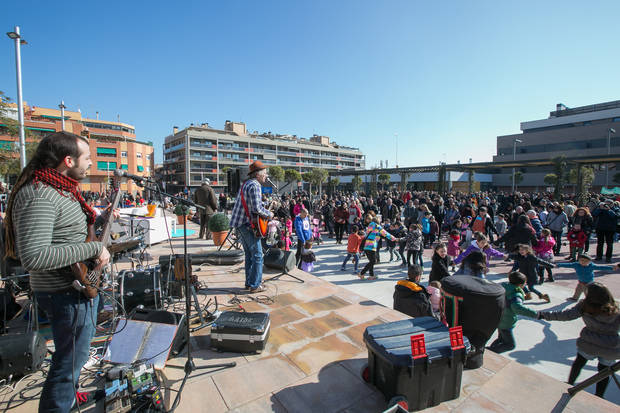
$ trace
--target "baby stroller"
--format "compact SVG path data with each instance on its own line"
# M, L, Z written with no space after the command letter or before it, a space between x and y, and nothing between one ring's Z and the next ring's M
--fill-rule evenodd
M313 218L312 223L312 233L314 241L318 246L322 243L320 229L322 224L320 219L318 218Z

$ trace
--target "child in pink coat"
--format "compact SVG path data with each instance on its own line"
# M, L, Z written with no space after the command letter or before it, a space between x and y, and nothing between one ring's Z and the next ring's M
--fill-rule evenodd
M454 262L454 260L460 253L460 249L459 245L460 241L460 232L458 229L454 229L449 232L447 247L447 254L451 259L450 261ZM455 268L453 263L452 270L454 271Z
M537 257L549 262L553 262L554 257L553 250L556 243L555 239L551 235L551 231L545 228L541 232L541 236L536 246L533 248L535 252ZM548 273L548 277L547 281L551 282L555 281L552 275L552 269L549 267L538 266L539 283L542 284L544 279L544 269L545 267Z

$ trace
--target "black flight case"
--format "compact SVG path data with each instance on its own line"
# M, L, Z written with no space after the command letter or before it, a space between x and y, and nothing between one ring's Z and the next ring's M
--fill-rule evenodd
M406 400L409 411L416 411L437 405L442 402L458 398L460 393L462 371L470 345L467 339L462 336L461 328L450 329L433 317L419 317L419 318L404 320L368 327L364 333L364 341L368 349L368 363L367 380L381 391L387 400Z
M254 352L261 352L264 348L269 335L270 327L270 319L268 313L255 313L227 311L222 313L212 325L210 334L211 346L217 350L226 351L247 353Z

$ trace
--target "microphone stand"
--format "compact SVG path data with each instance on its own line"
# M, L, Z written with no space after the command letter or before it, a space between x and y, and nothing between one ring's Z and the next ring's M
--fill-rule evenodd
M180 397L185 384L192 372L197 370L217 368L222 369L236 366L236 362L206 365L197 367L194 362L191 353L190 319L191 311L191 292L190 277L188 272L189 266L189 257L187 249L187 218L185 218L183 227L184 231L183 238L184 262L185 294L185 313L187 341L187 359L184 368L185 375L181 384L174 402L169 412L173 412L180 402ZM143 181L141 186L147 189L157 191L160 195L165 195L187 207L193 206L204 210L205 208L186 199L164 192L157 183L153 183L155 187L147 185ZM169 366L176 368L181 368L181 366Z
M279 280L282 276L286 275L296 280L301 283L302 283L306 282L304 280L291 274L287 271L286 266L284 266L281 273L277 275L270 278L265 279L264 282ZM279 194L277 185L272 182L268 177L267 181L272 187L275 191L275 195L279 197Z

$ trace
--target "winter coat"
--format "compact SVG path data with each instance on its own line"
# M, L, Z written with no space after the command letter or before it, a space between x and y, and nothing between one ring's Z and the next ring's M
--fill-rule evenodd
M583 266L578 262L574 262L572 263L561 263L557 265L560 268L571 268L575 270L577 274L579 282L583 283L588 284L594 281L594 270L600 270L613 271L615 266L605 265L597 265L590 262L588 266Z
M348 209L344 209L343 207L339 207L335 209L334 214L334 218L336 223L344 224L348 220L349 214Z
M400 212L399 207L392 203L391 207L388 207L388 205L385 205L382 210L382 219L384 220L389 219L392 223L395 219L400 217Z
M498 251L487 245L487 247L482 250L476 245L472 244L455 259L454 262L456 264L460 264L466 256L467 257L472 251L480 251L484 253L486 257L486 262L488 267L489 262L493 257L500 258L504 258L504 254Z
M584 311L584 301L582 300L573 307L563 311L551 312L540 312L541 318L550 321L567 321L576 319L582 316L585 326L581 331L576 343L578 351L595 356L610 360L615 360L620 359L620 337L618 333L620 328L620 313L592 315Z
M432 316L432 306L430 300L430 296L426 289L414 282L407 280L401 280L397 282L393 296L393 308L396 310L415 318L416 317Z
M590 234L594 228L593 223L593 219L591 215L588 215L580 216L576 214L571 218L571 224L572 226L576 225L580 225L581 229L587 234Z
M425 217L421 219L422 229L422 233L425 234L430 234L430 219L429 219Z
M549 236L545 241L544 237L539 239L537 245L533 248L537 255L538 256L546 260L550 260L553 259L553 248L556 243L553 237Z
M410 231L408 232L406 236L406 249L409 250L420 251L422 247L422 234L419 229L414 229L416 230Z
M459 245L460 241L460 236L454 236L450 235L448 238L447 248L447 252L449 256L455 257L459 255L460 251Z
M438 254L434 253L432 257L432 264L431 271L429 275L429 282L434 281L441 281L445 277L450 276L448 267L451 261L448 256L441 258Z
M516 250L517 244L521 244L536 245L537 241L534 230L528 226L512 226L505 235L498 239L494 244L499 244L503 242L506 244L506 249L508 252L512 252Z
M572 229L567 233L567 238L569 242L570 247L577 248L584 248L587 237L586 233L584 231L580 230L578 231L574 229Z
M307 241L312 239L312 233L310 227L310 222L307 216L305 219L300 216L296 216L294 222L295 231L299 241L298 242L304 243Z
M542 224L539 218L535 217L537 218L531 218L530 221L533 229L534 229L536 237L539 238L541 234L541 232L543 228Z
M524 274L527 278L529 283L536 282L538 275L537 270L538 264L547 267L553 268L556 266L554 264L541 259L531 254L524 256L518 253L515 254L510 254L509 258L513 260L518 264L518 268L520 272Z
M558 232L562 232L564 228L568 223L568 219L567 215L563 211L559 214L552 210L548 213L546 221L547 222L547 226L551 231Z
M592 212L592 216L596 218L596 231L615 231L618 217L615 211L608 209L597 208Z
M378 242L381 237L387 238L389 240L394 240L394 237L390 234L380 225L374 222L371 222L366 229L366 240L363 249L366 251L376 251Z
M502 285L506 291L505 307L499 324L497 329L510 329L514 328L518 320L517 315L521 315L533 318L537 318L537 312L523 305L524 297L524 293L521 288L508 282L503 282Z

